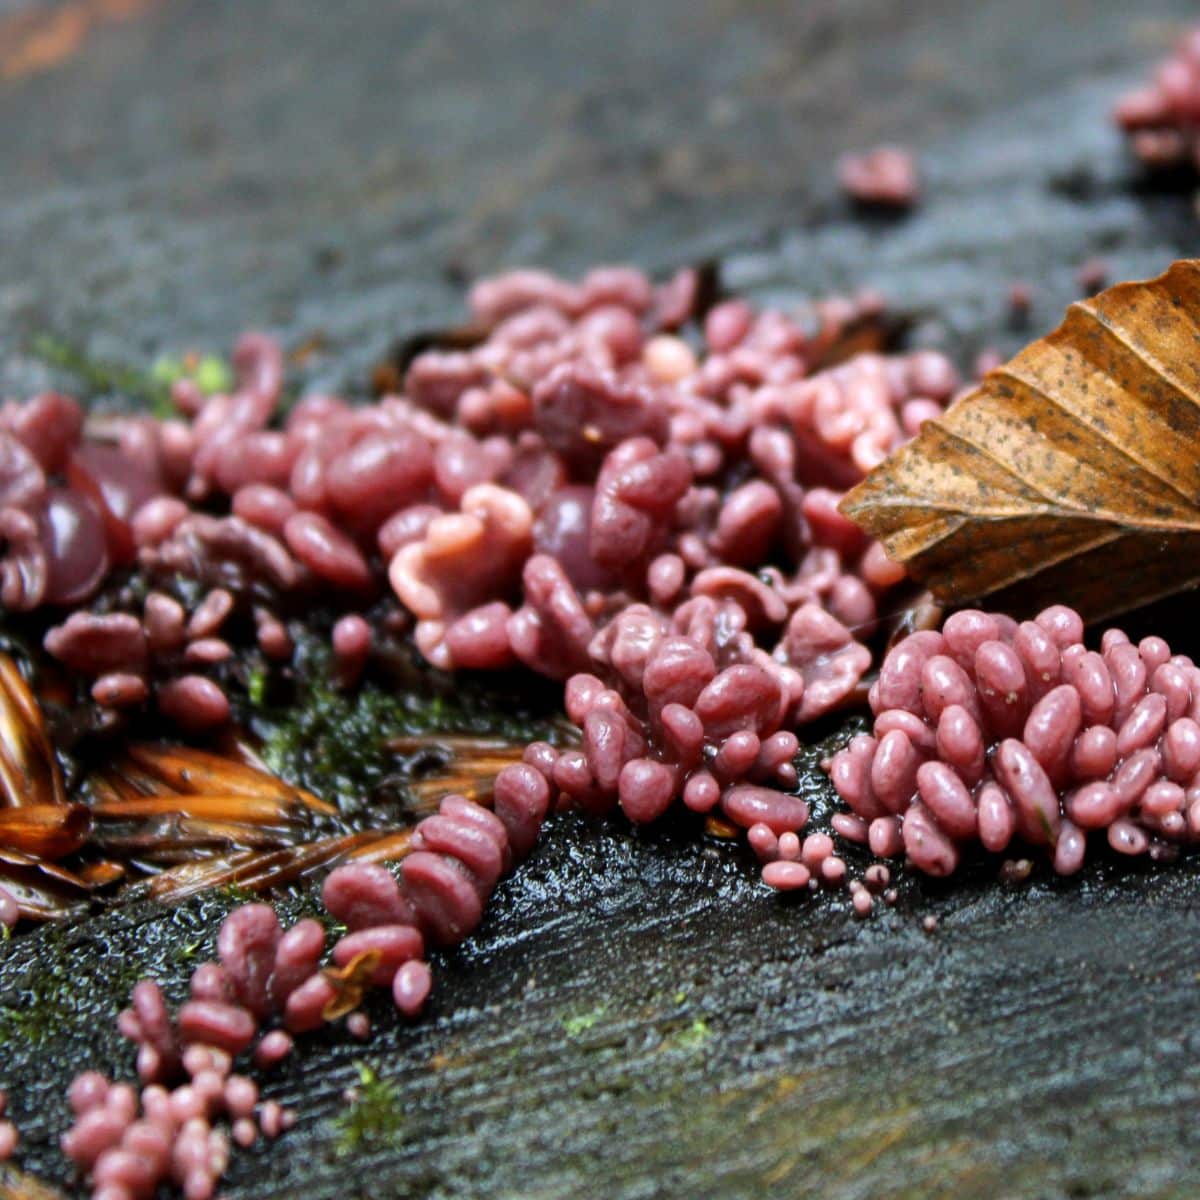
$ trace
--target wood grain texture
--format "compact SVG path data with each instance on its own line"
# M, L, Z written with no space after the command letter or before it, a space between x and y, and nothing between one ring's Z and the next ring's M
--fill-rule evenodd
M990 343L1009 353L1059 320L1083 258L1103 254L1115 279L1147 277L1198 248L1188 197L1142 191L1104 117L1115 94L1141 77L1192 3L959 4L956 0L587 5L571 12L542 0L491 4L174 0L123 22L96 26L78 53L53 68L0 84L0 392L63 381L27 351L34 334L53 330L103 357L144 364L161 350L224 349L244 326L271 326L293 348L318 339L301 372L308 383L360 388L395 337L462 317L462 279L504 263L536 261L569 271L608 258L660 267L719 256L726 284L766 300L865 284L880 287L913 324L912 341L969 356ZM1001 889L982 867L948 888L907 884L898 912L862 925L836 900L787 904L763 893L745 856L679 829L651 836L556 819L533 860L502 888L481 930L439 965L439 989L429 1020L407 1028L378 1009L375 1039L317 1038L268 1091L299 1106L301 1123L284 1143L233 1156L228 1196L578 1197L1187 1196L1200 1185L1200 1025L1195 1016L1199 881L1194 866L1137 873L1090 867L1082 880ZM73 1187L54 1142L67 1122L62 1087L79 1064L129 1069L110 1017L141 970L161 971L178 995L191 964L209 951L226 900L209 896L174 909L138 908L16 938L0 949L0 1075L23 1133L23 1163L57 1186ZM885 138L911 141L922 154L929 198L909 219L857 220L833 191L834 155ZM395 1084L403 1118L345 1157L342 1095L361 1059ZM1034 310L1025 328L1008 326L1006 288L1017 277L1034 285Z

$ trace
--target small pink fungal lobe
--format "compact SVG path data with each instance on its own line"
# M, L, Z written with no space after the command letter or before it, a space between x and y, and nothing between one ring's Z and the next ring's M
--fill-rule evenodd
M768 863L762 870L763 882L779 891L790 891L806 888L812 877L810 870L802 863L780 860Z
M498 787L495 813L457 794L444 797L437 813L418 824L400 879L380 864L348 863L329 873L321 895L330 914L348 926L326 962L326 934L319 920L304 918L285 931L270 905L255 902L235 907L224 920L217 936L218 961L198 964L190 980L190 998L172 1015L157 981L146 979L134 986L131 1004L118 1018L119 1032L136 1045L141 1092L89 1070L74 1078L67 1095L75 1120L62 1139L63 1153L92 1178L93 1195L149 1196L168 1180L190 1197L213 1196L228 1164L231 1141L241 1147L283 1135L296 1118L276 1100L261 1101L257 1083L232 1069L243 1054L264 1072L276 1067L294 1050L293 1038L345 1017L349 1035L361 1040L370 1036L371 1022L359 1006L370 988L389 989L396 1009L408 1019L420 1015L433 989L433 973L424 955L427 944L454 945L471 933L495 885L532 847L548 809L549 788L539 771L520 763ZM0 1151L4 1146L9 1123L0 1120Z
M404 964L397 972L393 981L393 996L396 1007L405 1016L411 1018L417 1016L423 1008L430 993L432 985L432 975L428 964L418 959Z
M915 868L932 875L951 875L972 843L999 854L1018 844L1042 848L1056 873L1070 875L1080 870L1088 852L1088 833L1101 834L1117 854L1164 856L1200 839L1200 669L1185 655L1175 655L1161 638L1147 638L1135 645L1117 628L1106 631L1099 652L1086 648L1082 618L1070 608L1054 606L1020 625L1005 615L967 609L948 618L941 631L910 634L887 654L869 697L875 720L874 736L855 737L828 765L833 784L851 811L848 819L866 822L870 848L882 857L903 854Z
M862 204L903 209L912 207L918 199L920 189L915 159L909 150L896 146L880 146L861 154L847 155L838 163L838 180L844 192L854 200Z
M331 638L337 683L352 687L378 644L379 626L412 617L417 650L441 669L504 670L518 664L565 683L582 676L601 681L577 719L592 722L582 762L568 759L551 787L594 809L621 807L635 822L655 821L679 795L693 811L711 812L734 785L791 786L789 742L798 727L852 701L872 658L864 642L903 572L836 510L842 493L948 404L960 379L943 355L858 353L825 367L846 331L880 316L878 297L833 298L787 312L732 299L701 315L699 276L687 270L658 285L631 267L603 267L574 282L527 270L480 282L470 296L485 338L467 351L430 350L414 358L397 393L359 407L327 394L308 395L281 413L283 355L270 337L250 333L235 347L236 386L211 397L186 380L173 390L177 416L87 419L71 400L52 393L0 406L0 598L12 610L85 605L49 629L45 648L85 681L96 704L130 716L151 707L191 734L218 730L232 711L223 684L235 657L233 634L251 618L262 653L283 666L296 651L282 614L315 606L338 611ZM877 199L905 194L902 153L882 149L867 162ZM109 584L132 564L156 587L139 605Z
M264 1035L254 1050L254 1062L259 1069L265 1071L272 1070L290 1055L295 1047L292 1039L284 1030L274 1030Z
M230 711L229 701L221 687L212 680L198 674L187 674L172 680L160 687L158 694L158 706L163 714L187 732L200 733L225 724L228 720Z
M357 683L371 653L373 637L371 627L363 617L357 614L349 614L339 619L332 629L332 642L337 680L342 687L350 687Z
M1200 27L1194 27L1182 35L1170 55L1158 65L1150 82L1126 94L1118 103L1113 114L1114 120L1127 136L1132 152L1150 171L1167 171L1183 167L1192 173L1200 168Z
M16 1151L19 1144L19 1135L15 1124L10 1120L0 1119L0 1162L4 1162L10 1159Z
M7 889L0 887L0 926L5 930L12 930L17 924L20 917L20 910L17 900Z

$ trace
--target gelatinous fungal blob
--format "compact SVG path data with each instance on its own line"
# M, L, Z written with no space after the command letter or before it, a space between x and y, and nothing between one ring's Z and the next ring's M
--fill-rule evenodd
M1194 27L1182 36L1169 56L1158 65L1150 82L1122 96L1114 110L1114 119L1126 135L1133 153L1150 170L1166 170L1184 168L1192 172L1200 169L1200 27Z
M330 395L306 395L282 415L283 354L271 339L249 333L234 348L234 386L210 397L181 382L172 418L87 418L67 398L49 395L0 410L0 597L8 607L54 611L44 648L85 684L95 704L131 713L148 704L189 733L217 730L231 715L222 673L247 622L267 659L285 664L294 653L285 614L315 603L335 611L331 656L339 685L354 686L379 642L373 618L412 618L419 652L445 670L523 666L562 682L578 745L534 744L497 775L490 809L453 794L413 830L398 870L349 858L326 877L323 905L346 930L333 944L311 918L284 929L268 904L240 905L221 926L216 958L193 971L188 999L173 1012L158 981L141 980L117 1024L135 1047L139 1089L86 1072L70 1088L74 1122L62 1145L102 1198L148 1195L166 1181L198 1200L214 1195L233 1149L282 1135L294 1117L234 1066L243 1060L264 1073L286 1060L301 1036L341 1020L356 1039L371 1036L363 997L386 987L400 1016L417 1017L434 987L429 954L472 935L499 880L531 851L547 813L563 804L653 822L675 804L747 832L774 887L850 887L853 911L867 916L889 876L854 878L828 834L803 834L810 813L794 788L798 728L859 696L881 604L904 574L836 510L841 493L944 408L961 382L943 355L854 353L834 366L843 332L879 316L877 298L829 299L791 313L730 299L702 315L695 271L656 284L636 269L609 266L571 282L531 270L480 282L470 296L484 339L468 350L430 350L414 358L397 393L358 407ZM901 198L897 164L884 161L875 183ZM149 582L147 589L109 587L130 566Z
M322 923L307 917L285 930L271 905L256 902L238 906L225 918L217 937L217 961L199 964L192 973L189 998L172 1014L159 982L145 978L133 987L130 1005L118 1017L119 1031L135 1045L139 1087L114 1083L96 1071L84 1071L73 1080L67 1097L75 1120L61 1139L63 1152L90 1180L94 1198L149 1196L169 1181L191 1200L214 1197L234 1145L248 1148L260 1135L272 1141L288 1130L296 1117L276 1101L261 1099L257 1083L233 1067L245 1055L259 1071L270 1071L292 1052L293 1038L343 1019L352 1037L369 1037L370 1022L359 1006L368 989L387 989L400 1016L414 1019L427 1004L434 982L425 947L457 945L473 931L496 884L533 846L549 807L549 788L531 767L509 766L497 782L494 811L455 794L444 798L437 813L419 822L398 874L377 863L346 861L324 880L322 899L329 914L348 928L330 947ZM17 1136L10 1122L0 1120L0 1161L12 1154Z
M847 155L838 163L838 180L844 192L855 201L865 205L901 209L912 207L918 199L920 189L915 159L910 151L902 147L884 145L860 154Z
M857 822L852 835L882 856L901 855L918 870L937 876L950 875L973 845L998 854L1017 844L1039 850L1063 876L1078 872L1091 848L1103 841L1117 854L1169 859L1200 839L1200 668L1155 636L1135 644L1118 628L1107 629L1097 650L1088 648L1079 614L1056 605L1022 624L1003 615L968 609L950 616L941 630L913 633L890 650L870 691L874 731L857 736L831 760L830 777Z
M377 641L363 614L413 620L419 652L443 670L527 667L561 681L586 673L623 697L646 748L627 776L634 812L652 813L672 773L684 788L690 768L667 734L635 668L605 659L617 630L648 620L707 654L718 641L717 674L740 668L730 679L770 676L780 711L767 724L791 730L848 701L871 662L865 644L884 598L904 576L836 510L841 494L945 406L960 382L950 361L932 351L890 356L865 351L825 366L844 331L878 318L877 298L831 299L788 312L730 299L701 315L698 275L685 270L660 285L630 267L604 267L573 282L526 270L483 281L470 294L484 340L467 350L427 350L412 361L398 393L358 407L326 394L304 396L282 416L283 355L271 338L247 333L234 348L231 390L206 397L187 379L172 390L177 415L87 418L73 400L52 392L0 408L0 601L13 610L49 609L55 617L44 646L84 682L95 704L130 715L149 705L190 733L214 730L229 719L228 666L237 656L225 630L252 623L262 655L282 665L294 654L285 615L317 604L334 609L333 654L339 684L351 687L368 665ZM748 742L725 750L706 733L702 753L719 753L725 782L747 776ZM131 564L150 583L149 591L108 587ZM699 805L710 803L714 784L703 780L690 793ZM875 167L886 178L897 172L885 153Z

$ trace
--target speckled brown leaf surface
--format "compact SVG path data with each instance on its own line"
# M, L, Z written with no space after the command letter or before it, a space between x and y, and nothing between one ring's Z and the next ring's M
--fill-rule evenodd
M884 543L888 553L945 600L959 602L999 594L1004 604L1027 609L1054 602L1070 603L1095 620L1193 586L1200 580L1200 260L1181 260L1155 280L1121 284L1071 306L1061 326L988 375L981 385L875 470L845 498L841 509Z

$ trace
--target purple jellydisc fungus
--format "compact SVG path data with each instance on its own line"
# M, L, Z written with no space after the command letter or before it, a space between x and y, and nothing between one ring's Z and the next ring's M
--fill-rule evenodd
M1020 624L1003 615L965 609L949 618L941 631L912 634L890 651L870 692L874 731L857 737L831 760L830 773L838 792L859 822L852 834L880 855L903 854L915 868L937 876L954 872L966 848L977 844L998 854L1015 842L1042 848L1059 874L1073 874L1083 866L1090 839L1104 839L1116 853L1167 858L1200 839L1200 671L1188 656L1174 654L1162 638L1150 637L1135 645L1118 629L1107 630L1097 651L1083 644L1083 622L1073 610L1057 605Z
M284 930L269 904L240 904L225 918L217 939L218 962L202 963L192 972L191 997L172 1017L158 982L145 978L134 987L130 1006L119 1015L118 1027L136 1046L140 1092L88 1070L75 1078L67 1095L75 1120L62 1139L63 1152L90 1178L94 1197L151 1195L167 1180L197 1200L213 1196L228 1164L231 1140L244 1148L261 1135L276 1139L294 1122L294 1115L274 1101L259 1102L258 1085L232 1067L246 1053L260 1070L270 1070L292 1051L292 1036L311 1032L345 1016L347 1030L359 1040L370 1035L370 1019L357 1007L367 988L389 989L398 1014L415 1018L429 1000L434 976L423 956L427 945L456 945L472 931L500 877L532 848L547 810L550 791L539 773L518 763L499 778L494 812L453 794L417 826L399 877L379 864L348 862L328 875L322 893L327 910L351 929L334 944L327 964L325 929L309 917ZM12 1154L17 1142L15 1126L0 1120L0 1162Z
M324 394L303 397L281 418L282 353L269 337L247 333L234 349L235 383L229 392L206 396L185 380L172 393L178 416L88 419L69 398L50 393L0 408L0 597L8 608L72 607L46 637L47 649L86 680L97 705L128 711L150 704L189 731L211 730L229 718L221 668L236 655L221 626L251 616L264 655L283 663L294 651L281 614L311 600L342 610L332 638L338 680L351 686L367 665L375 639L362 613L398 605L415 619L415 644L443 669L525 666L560 680L586 673L623 698L633 724L616 772L625 770L629 812L647 820L692 779L681 712L671 733L628 660L608 661L617 628L648 620L716 658L718 694L747 671L758 672L779 711L746 726L760 740L821 715L852 697L871 659L861 640L876 621L879 601L904 575L836 511L841 493L945 406L960 381L940 354L857 354L832 368L821 365L843 327L878 310L876 299L828 300L792 314L728 300L699 320L697 277L686 270L660 286L635 269L608 266L570 283L536 271L515 272L477 284L470 301L487 337L469 351L425 351L410 364L400 393L360 407ZM772 773L766 758L750 769L748 742L730 746L706 727L702 750L722 754L715 784ZM154 585L140 610L105 588L113 572L134 564ZM698 807L710 803L715 785L702 778L689 792ZM605 782L586 785L613 799L621 785L596 761ZM104 591L94 614L81 607Z
M1114 119L1128 137L1132 151L1151 170L1183 168L1193 171L1200 169L1200 135L1197 130L1200 119L1200 27L1194 27L1183 35L1170 55L1159 64L1151 82L1124 95L1114 109Z
M117 1024L135 1047L140 1090L86 1073L70 1089L75 1120L62 1145L101 1197L148 1195L167 1181L198 1200L214 1195L232 1148L280 1136L294 1118L234 1067L246 1060L265 1072L285 1060L300 1037L342 1019L354 1038L371 1036L362 997L388 987L397 1013L412 1019L430 1002L434 970L425 956L471 936L500 880L533 848L548 813L564 804L650 823L676 804L748 833L769 883L784 890L846 886L849 868L825 833L802 838L809 805L795 794L797 729L860 696L881 603L905 574L836 510L842 492L945 407L960 381L943 355L858 353L831 367L842 331L879 310L875 297L828 300L792 314L728 300L700 319L697 273L685 271L659 286L631 267L605 267L573 283L531 270L480 282L470 297L484 340L468 350L429 350L412 361L398 393L359 407L327 395L305 396L282 415L283 354L270 338L247 334L234 350L235 386L210 397L184 381L173 389L176 417L88 419L65 397L47 396L0 410L0 598L11 608L57 607L44 647L85 683L95 704L130 713L147 704L188 733L209 734L230 719L225 671L239 629L252 628L264 656L285 665L294 652L285 617L311 605L334 610L331 660L338 684L353 687L382 641L379 627L412 627L416 649L443 670L523 667L561 682L580 743L564 750L537 742L496 777L491 809L453 794L414 829L399 869L347 859L323 881L322 903L347 930L334 940L311 918L284 930L267 904L241 905L224 921L214 961L195 968L187 1001L172 1013L157 982L141 981ZM887 875L851 883L853 910L866 916ZM130 566L150 587L120 588Z

